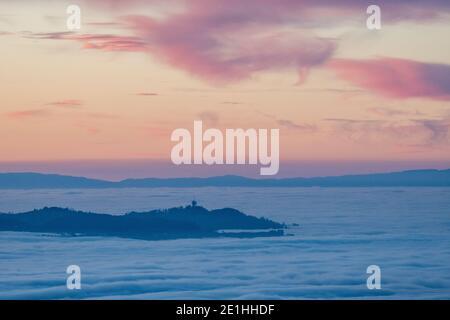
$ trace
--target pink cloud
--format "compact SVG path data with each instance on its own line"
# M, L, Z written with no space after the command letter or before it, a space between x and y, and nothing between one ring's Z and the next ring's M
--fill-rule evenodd
M443 117L444 118L433 119L405 120L400 121L391 119L385 120L375 120L367 119L363 120L351 119L324 119L333 125L335 134L345 135L349 140L365 144L369 144L373 142L391 143L394 140L398 146L411 146L424 148L448 146L450 142L450 119Z
M93 0L85 4L115 9L120 8L124 15L138 8L155 6L155 8L171 6L177 10L163 10L164 14L156 19L147 16L129 15L121 21L123 28L132 35L56 33L42 34L33 34L32 38L73 40L81 43L83 48L110 51L144 52L156 57L161 61L210 83L221 84L248 79L261 72L284 70L290 70L297 73L301 84L306 78L310 69L322 65L332 57L336 47L336 40L318 37L314 32L314 27L329 27L348 24L349 20L359 22L364 28L368 3L364 0L345 0L332 3L328 0L174 0L154 0L150 1L138 0L127 1L121 0ZM377 4L383 8L383 21L390 22L405 20L422 20L438 18L449 12L450 2L446 0L429 0L426 7L418 5L418 1L404 0L393 1L379 0Z
M158 93L148 92L140 92L135 95L142 96L158 96Z
M358 18L357 13L364 13L359 17L364 20L366 7L371 3L366 0L343 0L339 1L321 0L200 0L84 0L85 4L113 10L122 9L132 9L144 6L153 6L157 8L163 6L171 6L185 9L185 13L194 16L201 16L208 15L219 23L228 22L272 20L285 21L287 17L301 21L309 21L326 18L325 24L331 21L340 21ZM383 18L386 22L405 20L427 20L443 16L450 9L450 3L446 0L428 0L425 7L422 0L379 0L374 3L383 9Z
M52 106L70 108L78 107L82 106L82 101L74 99L64 99L66 100L61 100L48 103L47 104L47 105Z
M12 118L19 119L29 118L46 116L50 114L51 113L47 110L43 109L33 109L29 110L25 110L7 113L7 116Z
M61 100L48 103L44 105L44 107L38 109L34 109L24 110L7 113L6 116L17 119L25 119L39 117L43 117L56 114L52 111L51 107L72 108L80 107L83 103L79 100L73 99L67 99L65 100Z
M450 100L450 65L425 63L405 59L385 58L378 59L366 60L336 59L329 62L328 66L335 71L340 78L357 86L387 97L401 99L418 97L429 98L439 100Z
M50 33L29 33L24 36L35 39L60 40L70 40L80 42L85 49L94 49L106 51L127 51L136 52L145 50L146 44L140 38L132 36L126 36L106 34L78 34L70 32L54 32Z
M136 37L130 36L104 35L92 35L89 34L85 35L72 35L71 39L83 43L83 48L90 49L94 49L108 51L129 51L133 52L145 50L145 43Z
M25 36L36 39L70 40L82 43L82 48L109 51L120 51L145 52L158 58L165 63L194 75L206 81L218 84L228 83L246 79L259 72L271 70L290 69L295 71L299 76L300 82L304 80L310 68L324 63L333 54L335 47L334 41L316 37L305 32L287 33L273 32L240 26L242 30L238 34L235 26L228 26L217 29L213 26L208 27L208 21L196 22L188 16L166 20L161 22L142 16L130 16L125 19L129 27L136 35L130 36L122 36L106 34L76 34L68 32L48 33L33 33Z
M134 32L147 43L147 52L157 57L162 61L212 83L227 83L246 79L259 72L263 71L285 69L296 70L302 81L310 68L324 63L334 52L335 46L333 40L316 37L307 31L290 32L281 32L276 27L274 32L267 26L253 26L241 21L237 24L230 22L221 22L206 16L193 16L189 13L161 21L157 21L151 18L142 16L128 16L126 20Z

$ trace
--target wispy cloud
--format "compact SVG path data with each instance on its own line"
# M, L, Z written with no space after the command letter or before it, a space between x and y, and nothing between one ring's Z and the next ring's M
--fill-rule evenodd
M225 101L220 104L229 105L239 105L243 103L236 101Z
M81 43L83 48L88 49L93 49L107 51L129 51L133 52L144 51L146 50L146 43L140 38L133 36L127 36L107 34L80 34L69 32L35 33L30 32L22 34L26 37L34 39L55 40L72 40Z
M450 100L450 65L426 63L403 59L387 58L378 58L380 59L366 60L334 59L329 64L339 77L357 86L387 97L399 99L414 98L428 98L438 100Z
M316 131L317 129L316 125L305 123L298 123L291 120L285 119L281 119L279 118L275 115L259 111L255 111L265 117L274 120L276 123L278 125L285 128L295 130L305 131L309 132Z
M6 116L17 119L26 119L54 115L54 107L61 108L77 108L83 105L82 100L72 99L66 99L62 100L59 100L43 104L41 108L23 110L7 113Z
M83 104L81 100L73 99L66 99L64 100L60 100L47 103L46 105L51 106L69 108L74 108L82 106Z
M350 0L333 3L331 8L329 1L315 0L215 0L169 1L155 0L151 1L137 0L128 1L114 0L93 0L85 4L110 8L137 8L134 6L173 6L178 10L170 11L158 18L140 15L128 15L120 18L116 23L131 35L97 34L80 34L67 32L51 33L32 33L27 36L38 39L70 40L80 42L83 48L110 51L145 52L172 66L213 84L226 84L251 78L257 73L278 70L288 70L299 75L299 84L305 80L311 68L321 66L331 58L337 46L337 40L318 36L315 32L316 26L339 25L348 24L348 20L357 18L364 20L366 16L360 12L368 4L360 0ZM425 20L436 19L449 13L450 2L446 0L428 0L426 8L408 0L389 1L379 0L377 4L383 7L383 18L386 23L407 20ZM369 87L390 96L399 97L407 97L413 95L414 89L409 81L401 90L393 91L389 86L373 85L374 78L364 81L368 76L363 70L369 68L372 63L368 62L361 66L350 60L335 60L333 66L345 79L365 88ZM444 71L438 71L442 67L433 66L417 67L409 63L406 68L424 78L430 75L448 81ZM443 98L448 94L446 84L442 87L424 88L416 94L436 98ZM392 59L381 62L390 64L374 76L384 77L394 67L394 73L406 65ZM349 73L351 69L358 73L355 77Z
M294 122L290 120L282 119L278 119L277 122L277 124L283 127L290 129L298 130L303 131L314 131L316 130L316 126L309 124L299 124Z
M417 123L427 129L428 129L430 134L428 138L428 144L448 144L450 140L450 134L449 136L450 128L450 119L426 119L424 120L416 120L416 124Z
M84 115L91 118L102 119L115 119L119 118L119 116L114 114L105 113L97 112L88 112L90 113L85 113Z
M158 93L150 92L140 92L135 94L138 96L156 96L160 95Z
M6 114L8 117L16 119L21 119L38 117L42 117L47 116L51 114L49 110L45 109L29 109L31 110L26 110L11 112Z
M238 23L242 20L255 21L277 21L280 17L289 18L297 17L298 20L308 23L317 19L326 19L333 22L355 17L355 13L362 11L370 4L363 0L353 0L337 1L332 3L328 0L248 0L244 2L240 0L193 0L187 1L178 0L80 0L89 5L94 5L113 10L128 8L132 9L144 5L152 6L170 5L184 8L187 15L200 16L208 12L214 20L234 22ZM424 7L418 1L404 0L379 0L375 3L385 9L383 15L386 22L395 22L403 20L429 20L443 16L450 7L448 0L428 0Z
M219 123L220 118L218 113L213 111L201 111L197 116L204 122L209 126L217 126Z
M344 119L323 119L333 124L333 132L336 134L342 134L351 140L365 144L374 142L391 143L393 142L398 145L419 147L423 148L436 147L440 147L450 144L450 119L444 118L439 119L400 120Z
M247 79L257 72L278 69L288 69L295 70L303 80L309 68L320 65L328 59L334 51L335 45L332 40L319 38L306 31L298 31L294 33L269 30L267 25L255 28L242 20L215 20L206 13L197 14L187 13L161 21L143 16L128 16L126 20L139 38L144 39L148 52L162 61L212 83L227 83Z
M121 23L117 22L110 21L107 21L103 22L88 22L85 24L89 26L102 27L119 27L124 26Z
M399 109L384 107L372 107L367 109L368 112L374 114L374 115L390 117L401 116L423 116L426 114L417 110L407 110L403 109L403 110Z

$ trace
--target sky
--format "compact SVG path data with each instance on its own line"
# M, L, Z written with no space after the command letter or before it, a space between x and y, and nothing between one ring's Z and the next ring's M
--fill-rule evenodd
M322 0L172 0L10 1L0 0L0 171L31 171L60 173L111 179L130 177L235 174L252 175L259 171L254 166L176 167L170 161L172 131L178 128L192 129L194 120L202 120L206 128L278 128L280 132L280 176L306 176L450 167L450 2L446 0L380 0L373 3L361 0L326 1ZM81 30L68 31L66 7L76 3L81 9ZM366 26L368 4L377 4L381 9L381 30L369 30Z

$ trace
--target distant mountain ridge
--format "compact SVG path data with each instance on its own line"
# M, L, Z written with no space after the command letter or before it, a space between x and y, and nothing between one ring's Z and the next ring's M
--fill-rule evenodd
M235 209L229 208L210 210L196 205L194 201L192 205L162 210L155 210L147 212L132 212L121 215L100 214L55 207L41 209L23 213L0 213L0 231L51 233L72 236L112 236L137 239L152 240L187 238L222 237L234 237L249 238L265 236L284 236L285 225L268 219L249 216Z
M397 172L368 174L305 178L255 179L232 175L203 178L156 178L128 179L116 182L80 177L67 176L55 174L25 173L0 173L0 189L23 189L46 188L142 188L165 187L401 187L450 187L450 169L442 170L429 169L427 170L413 170Z

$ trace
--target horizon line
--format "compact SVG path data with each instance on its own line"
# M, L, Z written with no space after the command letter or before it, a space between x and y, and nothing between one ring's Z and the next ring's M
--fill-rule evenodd
M48 172L18 171L10 171L6 172L0 171L0 175L27 175L25 174L35 175L54 176L76 178L100 181L104 182L117 183L133 180L176 180L201 179L224 178L228 177L239 178L250 180L260 180L264 181L273 180L307 179L326 178L333 178L355 176L380 175L387 174L393 174L413 172L419 172L436 171L440 172L445 171L450 171L450 166L443 169L434 168L401 170L397 171L389 171L365 173L344 174L336 175L322 175L307 177L302 176L282 177L273 177L261 176L251 177L235 174L229 174L205 176L196 176L174 177L152 177L152 176L140 178L127 178L119 180L114 180L91 178L86 176L65 174Z

